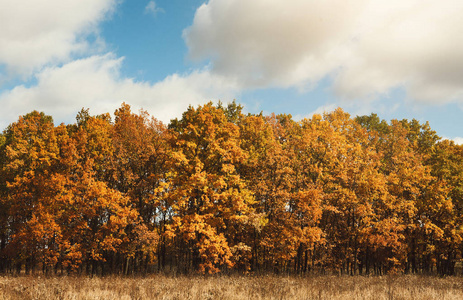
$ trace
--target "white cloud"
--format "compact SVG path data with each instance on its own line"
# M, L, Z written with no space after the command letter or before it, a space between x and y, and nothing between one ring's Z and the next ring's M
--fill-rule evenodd
M327 113L335 111L339 106L340 105L334 104L327 104L317 108L313 111L310 113L304 115L298 114L293 117L294 120L299 121L303 119L308 119L312 118L315 114L324 115L322 114Z
M267 0L246 1L242 0L221 0L202 5L196 12L193 25L184 31L184 37L189 49L191 58L195 60L212 59L214 72L230 76L235 76L251 87L275 85L286 87L320 79L337 66L337 60L327 58L341 55L336 47L340 40L347 36L350 30L355 24L355 16L361 8L357 3L353 5L341 0L319 1L293 0L289 1Z
M449 140L453 140L455 143L455 144L459 145L463 145L463 137L456 137L452 139ZM446 139L448 138L444 138L442 139Z
M156 16L158 12L163 12L165 11L161 8L159 8L155 2L156 1L150 1L145 8L145 14L150 14L154 16Z
M96 25L115 8L118 0L69 0L65 1L59 0L35 1L1 0L0 5L0 65L5 66L9 76L13 75L27 77L44 66L68 61L71 55L86 52L89 47L85 37L91 34L96 34ZM8 76L3 73L3 77Z
M396 0L380 3L375 2L366 7L366 13L359 23L359 41L352 45L350 59L343 64L342 69L337 78L336 87L339 93L354 97L371 95L375 93L383 93L392 88L399 86L404 87L410 98L428 102L444 102L463 99L463 87L460 82L463 77L463 41L460 37L463 24L463 2L451 0L439 1L423 1L411 0L405 1Z
M460 35L463 24L463 2L459 0L432 1L428 0L402 0L378 1L356 0L352 1L334 0L321 1L293 0L284 1L274 0L210 0L196 11L192 26L184 31L184 38L189 48L189 57L194 60L210 60L214 73L238 79L247 88L266 87L271 86L309 88L328 75L333 78L335 90L339 96L350 99L371 99L396 87L404 88L409 98L429 102L461 101L463 97L463 40Z
M236 84L222 77L211 74L208 70L194 71L188 74L174 74L167 77L162 81L152 84L145 82L137 82L132 79L121 76L119 72L124 59L111 54L92 56L84 59L76 60L59 67L50 67L45 69L36 76L37 84L32 87L18 86L13 89L0 94L0 102L2 106L0 113L0 128L4 129L10 123L16 121L18 116L28 113L32 109L43 111L47 114L53 116L56 123L65 122L74 122L76 113L83 107L90 108L91 114L96 114L108 112L112 113L124 101L132 105L135 111L141 108L147 110L150 114L166 123L172 118L180 116L190 104L195 105L210 101L221 99L225 102L231 101L239 89Z

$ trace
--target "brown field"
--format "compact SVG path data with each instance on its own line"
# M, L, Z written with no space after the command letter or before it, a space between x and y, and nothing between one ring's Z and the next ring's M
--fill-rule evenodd
M46 278L38 276L0 277L0 300L9 299L157 299L376 299L463 299L463 277L451 277L443 278L418 276L346 277L327 276L307 277L261 276L253 276L181 277L154 276L141 278L108 277L104 278L74 277L56 277Z

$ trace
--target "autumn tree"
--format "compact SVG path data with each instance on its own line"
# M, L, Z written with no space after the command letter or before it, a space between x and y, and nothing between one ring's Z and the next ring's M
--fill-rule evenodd
M4 143L2 149L4 158L1 171L6 190L6 194L2 202L9 216L8 222L3 226L7 226L8 244L4 249L9 256L13 258L19 270L24 263L27 273L39 262L50 265L56 262L57 250L57 241L60 236L59 228L53 219L53 210L48 209L54 206L54 179L50 171L58 159L59 154L53 121L51 117L36 111L34 111L24 116L20 117L18 121L10 125L5 132Z
M170 160L169 156L167 128L160 122L153 118L149 118L148 112L142 111L138 114L132 113L129 105L124 103L115 113L115 120L113 131L114 158L112 162L113 176L113 187L128 197L131 201L131 205L139 214L145 227L144 234L161 240L159 244L145 244L137 250L135 260L140 259L144 260L145 267L154 259L153 255L157 252L159 268L164 267L166 259L166 247L165 234L166 226L171 218L171 202L168 196L169 184Z
M379 173L380 157L366 131L362 128L346 113L338 109L324 116L314 115L311 120L303 120L306 134L307 147L310 152L307 177L317 184L322 192L323 215L320 225L326 236L326 251L329 255L321 259L327 267L333 267L345 272L354 274L364 268L368 271L368 264L372 250L371 239L382 227L378 215L377 206L387 201L388 195L385 185L385 178Z
M463 196L463 147L447 140L443 140L435 145L434 150L428 161L432 169L432 174L437 182L441 182L445 187L447 192L446 199L432 203L433 207L427 210L428 215L436 226L440 229L440 238L434 240L437 254L435 258L437 270L440 274L446 274L451 275L455 274L455 266L462 253L463 229L461 226L462 222Z
M437 217L451 214L451 203L447 195L447 190L443 181L431 175L430 160L436 142L439 138L430 128L428 123L422 125L416 120L409 121L405 120L400 121L394 120L386 127L384 121L378 122L376 115L369 118L364 117L356 119L364 126L370 130L370 134L378 135L377 149L383 154L381 172L386 175L388 190L393 198L392 204L387 211L389 215L396 215L401 224L393 228L404 228L403 234L406 241L408 249L402 250L407 255L395 255L395 259L398 259L408 272L417 272L421 270L429 271L435 264L437 255L435 243L443 238L443 232Z
M289 273L328 272L349 274L420 273L457 274L463 250L463 147L439 137L429 124L413 120L382 120L375 114L353 118L341 109L296 121L289 115L243 114L243 107L235 102L226 105L220 103L188 108L180 119L173 119L167 127L142 110L135 114L125 102L114 113L91 116L88 109L82 109L77 115L75 124L55 126L51 117L35 111L20 117L0 134L0 272L23 272L107 274L138 274L158 271L214 273L231 268L241 272L285 272Z
M175 162L173 197L175 201L173 205L175 212L172 223L169 227L169 234L177 240L183 266L187 269L190 264L194 269L207 272L217 272L221 266L232 267L232 248L243 241L243 225L250 222L251 209L254 199L241 177L237 174L236 165L245 159L245 154L239 146L239 130L238 126L228 121L223 110L210 103L196 109L191 107L185 112L180 120L171 121L173 157Z
M273 128L268 119L262 116L248 116L241 121L240 128L241 147L247 155L246 159L239 166L240 173L255 196L255 210L260 216L259 221L252 229L252 265L254 270L261 267L272 270L281 266L294 256L295 248L295 242L287 238L291 233L290 229L285 226L291 222L284 217L287 212L285 207L289 200L289 191L288 186L291 182L283 170L288 162L281 146L276 139Z
M8 195L7 191L8 191L7 187L6 174L4 174L4 167L7 162L7 158L5 152L5 145L6 139L4 135L0 132L0 272L5 272L8 267L9 261L5 253L5 248L9 241L9 228L8 224L9 214L9 204L7 200Z

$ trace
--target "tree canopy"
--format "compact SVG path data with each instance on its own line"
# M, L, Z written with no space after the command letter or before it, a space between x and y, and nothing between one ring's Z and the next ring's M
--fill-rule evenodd
M166 125L142 111L135 114L125 102L114 113L114 119L108 114L92 116L87 108L78 113L74 124L55 126L51 116L35 111L23 116L6 128L0 136L0 272L22 272L112 274L126 274L158 272L187 273L212 273L235 270L239 272L340 273L348 274L419 273L454 274L461 271L463 240L463 146L441 139L430 127L415 120L382 120L376 115L352 117L341 109L297 121L289 115L244 114L241 106L234 102L228 105L211 103L187 109L182 116Z

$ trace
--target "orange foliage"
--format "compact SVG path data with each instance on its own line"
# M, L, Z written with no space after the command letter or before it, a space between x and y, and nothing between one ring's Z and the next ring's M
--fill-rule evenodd
M21 117L0 135L0 271L26 271L108 273L130 274L159 271L214 273L231 268L244 272L262 271L303 273L328 271L355 274L361 273L434 272L454 275L457 262L462 259L463 227L463 148L448 141L441 141L429 125L407 120L386 122L374 115L352 118L341 109L295 122L290 115L245 115L236 103L189 107L180 119L172 120L168 127L142 111L134 114L125 102L114 114L114 122L109 114L92 116L84 109L78 113L76 124L55 126L51 117L35 111Z

